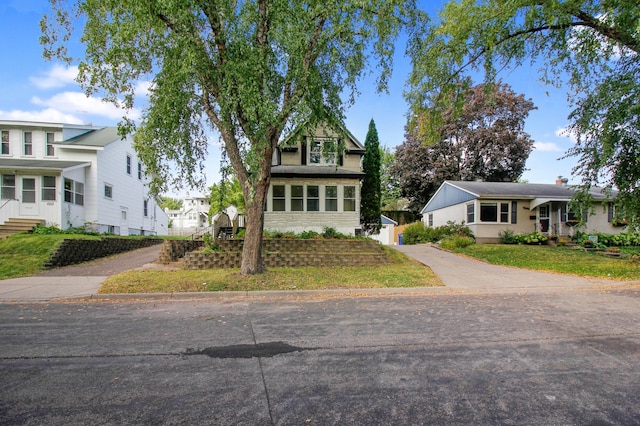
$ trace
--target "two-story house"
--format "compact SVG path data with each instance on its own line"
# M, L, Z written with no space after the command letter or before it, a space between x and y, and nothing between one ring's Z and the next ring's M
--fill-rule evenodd
M166 235L168 231L168 217L149 193L142 164L133 148L131 138L122 139L114 127L0 120L0 225L14 218L30 218L65 229L84 226L93 231L114 233L121 235Z
M271 174L271 181L266 204L264 228L268 230L299 232L311 230L321 233L324 227L331 227L344 234L355 235L361 233L360 216L360 181L365 174L361 171L361 160L364 153L364 147L349 131L336 132L324 127L317 127L306 130L295 138L281 143L275 154Z

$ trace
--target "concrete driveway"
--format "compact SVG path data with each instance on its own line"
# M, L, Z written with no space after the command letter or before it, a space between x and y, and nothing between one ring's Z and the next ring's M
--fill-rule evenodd
M533 271L524 269L492 265L484 262L448 252L429 245L402 245L392 247L428 266L439 276L448 290L481 291L505 291L555 289L567 289L590 288L601 285L626 285L630 282L621 282L601 279L585 278L562 274Z

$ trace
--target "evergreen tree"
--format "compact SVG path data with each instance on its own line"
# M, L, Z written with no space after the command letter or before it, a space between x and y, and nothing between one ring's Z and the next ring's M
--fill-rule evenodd
M381 165L381 159L378 136L377 130L373 118L370 122L365 141L365 153L363 163L363 170L365 174L362 184L361 195L361 215L364 229L366 233L378 233L381 226L381 179L380 175Z

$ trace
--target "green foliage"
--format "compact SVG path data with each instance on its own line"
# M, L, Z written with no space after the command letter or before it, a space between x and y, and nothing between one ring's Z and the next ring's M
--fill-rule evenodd
M236 207L240 213L245 211L245 200L239 180L234 176L229 179L224 179L219 183L213 184L210 188L210 209L209 214L212 216L222 211L226 208L232 205Z
M166 196L159 196L159 199L158 206L163 209L175 210L179 210L181 209L183 204L183 200L170 197Z
M39 235L101 235L96 232L91 232L87 231L85 227L71 227L63 230L55 226L38 225L32 229L31 233Z
M322 233L323 238L328 239L343 239L347 237L343 234L339 232L334 228L325 226Z
M406 207L407 199L401 199L402 191L397 179L392 173L392 169L395 159L395 154L390 149L385 146L381 146L380 149L381 167L380 171L381 187L381 203L382 209L387 211L392 210L402 210Z
M470 245L475 244L475 240L471 237L459 235L448 235L442 239L440 243L440 247L449 250L453 250L459 248L464 248Z
M450 220L446 225L434 228L425 225L421 222L416 222L405 227L402 233L403 237L403 244L409 245L432 242L437 242L443 240L447 237L461 237L468 238L475 242L474 237L472 232L464 223L458 224Z
M310 230L308 231L304 231L299 234L299 237L302 239L314 239L323 237L319 233L315 231Z
M605 247L640 246L640 232L624 232L619 234L593 233L580 233L577 237L576 242L579 244L584 245L589 242L589 236L596 236L598 243L603 245Z
M504 244L517 244L518 242L518 238L517 238L514 230L510 229L507 229L499 231L499 235L500 241Z
M221 250L219 246L217 245L216 240L212 235L211 233L205 233L202 237L205 246L204 248L206 252L220 252Z
M361 187L361 208L362 224L363 228L366 233L378 233L381 226L381 163L380 150L377 130L373 119L369 122L369 127L365 141L365 152L363 160L363 172L365 173Z
M546 244L548 240L548 237L537 231L531 232L533 233L523 234L516 233L510 229L505 229L507 230L500 231L499 234L500 239L503 244L524 244L535 245Z

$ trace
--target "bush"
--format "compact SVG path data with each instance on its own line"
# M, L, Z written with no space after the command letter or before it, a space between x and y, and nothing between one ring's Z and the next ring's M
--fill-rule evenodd
M517 244L518 242L518 238L513 230L509 229L505 229L505 230L499 232L499 236L500 240L503 244Z
M422 222L416 222L405 227L402 233L403 237L403 244L411 245L429 242L431 241L428 229Z
M440 247L448 250L452 250L458 248L462 248L466 247L475 243L474 239L468 236L456 235L449 235L442 239L440 243Z
M457 225L455 222L449 221L447 224L439 227L433 228L426 226L421 222L417 222L409 225L403 230L403 243L408 245L440 241L449 236L461 236L469 238L474 242L474 236L470 229L462 223Z

